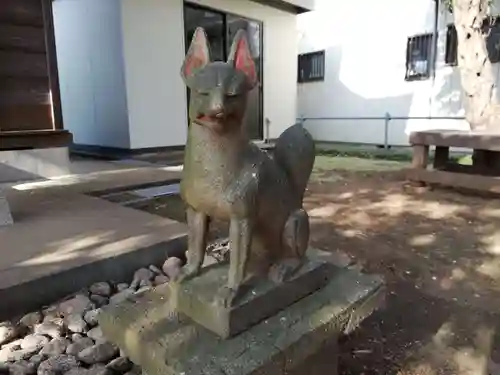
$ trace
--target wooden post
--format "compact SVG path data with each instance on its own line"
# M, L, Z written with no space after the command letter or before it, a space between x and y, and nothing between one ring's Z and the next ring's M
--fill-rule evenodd
M413 151L412 168L417 169L426 169L428 164L429 149L429 145L412 145Z
M13 224L13 221L9 206L5 196L3 194L1 189L0 191L0 228L4 226L5 226Z
M55 34L52 4L52 0L40 0L42 5L43 18L45 38L46 50L48 73L52 99L53 123L53 129L58 130L64 129L60 90L56 48Z
M437 146L436 147L434 161L434 169L441 170L445 170L449 160L449 147Z

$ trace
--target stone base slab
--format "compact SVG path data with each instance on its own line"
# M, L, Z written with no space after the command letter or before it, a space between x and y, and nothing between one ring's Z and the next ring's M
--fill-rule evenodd
M267 279L259 279L250 284L234 302L233 306L226 308L217 301L218 292L226 285L229 268L229 263L216 264L204 268L199 276L180 284L171 283L171 294L177 311L186 315L201 325L223 338L232 337L284 309L306 296L322 288L335 273L335 268L329 263L309 257L301 268L292 278L283 283L277 284Z
M107 339L117 345L138 365L149 375L211 375L286 374L328 345L340 335L351 331L383 302L384 291L383 282L379 277L365 275L354 269L339 267L326 286L231 339L223 339L194 322L182 314L175 313L169 286L165 285L135 296L121 304L107 307L99 317L99 322ZM332 352L332 375L336 374L336 353Z

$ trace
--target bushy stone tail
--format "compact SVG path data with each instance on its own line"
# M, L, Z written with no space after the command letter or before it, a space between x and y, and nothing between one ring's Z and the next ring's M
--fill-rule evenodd
M295 124L284 131L278 139L275 148L274 157L277 163L284 169L297 192L302 200L309 179L313 168L315 157L315 145L311 134L300 124Z

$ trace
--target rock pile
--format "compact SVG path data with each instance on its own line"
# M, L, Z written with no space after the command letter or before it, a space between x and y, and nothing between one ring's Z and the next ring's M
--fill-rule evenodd
M98 324L98 317L102 307L109 304L119 303L131 296L167 282L179 272L183 264L179 258L168 258L161 268L153 265L148 268L142 268L136 271L130 284L123 283L99 282L92 285L87 290L81 291L64 300L43 309L27 314L19 319L0 323L0 375L139 375L143 372L136 366L114 345L106 341Z

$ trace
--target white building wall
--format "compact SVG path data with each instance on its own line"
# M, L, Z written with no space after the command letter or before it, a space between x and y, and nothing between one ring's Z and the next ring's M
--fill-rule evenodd
M462 117L464 113L461 101L460 78L456 68L445 65L446 26L453 21L447 11L440 12L438 26L439 32L435 81L429 80L408 82L404 80L405 72L407 38L414 35L432 32L434 19L434 0L360 0L356 1L330 0L316 0L316 11L297 16L300 37L299 48L300 53L322 50L326 51L326 73L324 82L298 84L298 116L349 118L349 119L306 121L306 126L317 140L382 144L384 140L384 117L386 113L398 117ZM467 129L468 125L463 120L419 120L406 119L389 121L389 144L406 146L409 132L420 129L454 128ZM380 117L376 120L356 119L360 117Z
M73 133L75 143L79 144L109 147L128 148L130 144L124 74L120 9L120 0L54 0L53 5L56 42L64 126Z
M122 0L121 5L127 100L128 104L131 148L161 147L183 145L187 136L187 125L186 90L180 75L180 69L185 55L183 15L183 0ZM262 21L264 26L264 89L264 118L271 120L270 137L275 137L296 121L297 65L298 46L297 41L296 16L273 8L249 1L236 0L198 0L192 2L201 5Z

